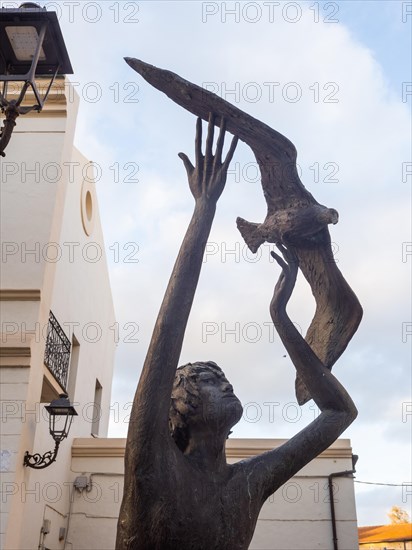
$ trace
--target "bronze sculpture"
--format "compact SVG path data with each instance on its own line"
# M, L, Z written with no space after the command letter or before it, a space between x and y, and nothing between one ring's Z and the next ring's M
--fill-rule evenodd
M285 138L258 121L251 128L249 116L210 93L197 103L198 87L169 72L162 71L136 60L127 59L128 63L176 101L205 119L207 109L220 115L210 114L204 156L202 152L202 119L197 119L194 167L184 153L179 154L186 168L190 189L195 200L194 212L179 252L157 319L132 408L126 451L124 495L119 519L116 546L118 550L180 549L205 550L245 550L249 546L261 507L267 498L306 464L335 441L357 415L356 407L345 390L330 372L332 365L343 351L360 322L362 310L355 296L335 265L331 265L329 253L330 241L326 224L336 221L337 212L318 205L298 180L284 183L279 168L269 170L262 160L269 145L258 145L263 138L269 141L275 156L293 164L293 145ZM200 362L177 368L185 330L200 273L204 251L215 214L217 202L225 186L227 170L239 137L250 144L261 163L262 182L269 207L267 225L283 223L282 215L269 219L276 211L294 211L292 216L285 215L285 228L291 219L292 226L280 236L274 229L259 236L275 242L282 255L271 253L282 268L270 306L270 312L277 331L296 368L298 376L297 393L300 403L312 397L322 411L319 417L280 448L232 465L226 463L225 442L232 427L241 417L242 407L221 369L213 362ZM317 301L316 323L326 324L323 337L311 343L311 328L304 340L287 315L286 307L294 287L299 266L308 278ZM238 224L250 247L256 247L259 240L251 242L250 230L257 229L238 219ZM222 156L226 127L235 135L225 161ZM322 216L314 216L314 228L310 228L311 217L306 214L311 207L321 211ZM214 126L221 126L214 153L213 148Z

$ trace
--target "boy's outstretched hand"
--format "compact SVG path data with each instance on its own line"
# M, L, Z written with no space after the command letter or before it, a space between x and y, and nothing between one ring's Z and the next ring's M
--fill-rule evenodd
M186 169L190 188L193 195L196 200L205 199L216 203L222 193L226 183L227 171L237 145L238 139L235 135L231 143L230 148L224 161L222 163L222 155L225 133L225 120L222 116L220 127L220 131L216 146L215 156L212 151L215 121L215 115L210 112L206 144L205 155L202 154L202 119L198 117L196 127L195 154L195 162L196 166L193 166L186 154L182 153L178 155L182 160Z

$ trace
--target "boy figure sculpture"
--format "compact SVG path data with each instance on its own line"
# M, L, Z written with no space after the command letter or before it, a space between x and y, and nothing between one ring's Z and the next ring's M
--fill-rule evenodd
M241 418L242 407L221 369L214 362L198 362L177 368L185 330L200 273L204 251L216 210L216 205L225 185L228 167L237 144L237 138L233 139L226 159L221 161L225 132L225 120L221 119L215 154L212 153L215 119L210 115L204 156L202 152L202 121L197 120L194 167L184 153L179 154L187 171L190 189L195 200L194 212L177 258L156 323L132 408L126 451L124 493L119 520L116 546L117 550L246 550L252 538L260 510L266 499L305 465L333 443L357 416L356 408L346 391L317 357L287 316L286 307L294 287L298 269L298 260L292 248L279 245L283 257L272 253L282 268L270 306L271 315L281 339L299 374L321 411L316 420L279 448L232 465L226 463L225 442L231 429Z

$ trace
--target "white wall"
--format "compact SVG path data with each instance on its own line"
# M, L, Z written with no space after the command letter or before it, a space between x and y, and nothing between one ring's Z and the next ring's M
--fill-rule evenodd
M102 413L99 435L107 435L115 342L109 328L115 320L97 201L91 170L81 170L88 161L73 146L78 100L73 90L66 99L67 83L61 80L54 87L48 105L40 115L35 114L20 117L0 170L2 177L2 275L0 293L2 316L2 345L0 369L2 420L1 427L7 424L6 437L2 439L2 483L8 482L1 503L1 547L9 549L38 548L43 518L53 521L48 543L53 548L63 548L64 540L59 540L59 528L65 526L70 504L70 484L71 442L74 437L90 437L93 417L97 412L93 404L97 378L102 387ZM50 309L71 341L73 332L80 344L77 374L71 398L80 414L73 423L69 438L61 444L56 462L43 471L23 467L24 451L43 453L54 448L41 398L44 375L51 379L57 394L63 390L43 365L48 319ZM88 246L101 251L98 262L90 261L81 254L72 257L73 246L66 243L76 243L75 252ZM89 190L92 208L85 209L85 187ZM102 328L97 339L93 327Z

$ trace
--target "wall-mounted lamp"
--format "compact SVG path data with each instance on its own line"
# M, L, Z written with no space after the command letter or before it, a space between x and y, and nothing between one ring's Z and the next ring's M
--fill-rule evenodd
M49 405L45 407L49 414L49 431L55 442L55 447L54 451L49 451L41 455L38 453L32 455L26 450L23 465L37 469L42 469L47 467L55 461L57 456L59 445L68 435L73 418L77 413L71 404L66 394L61 394L58 399L53 400Z
M0 94L0 109L6 115L4 125L0 130L0 156L5 156L4 150L9 142L18 116L25 114L33 110L41 111L57 75L73 74L72 68L65 45L56 12L50 12L34 3L26 2L18 8L0 8L0 80L3 84ZM42 98L35 81L36 77L50 77L47 89ZM30 106L21 106L29 86L32 89L36 103ZM14 90L12 99L8 99L10 82L20 83L21 89L16 100Z

